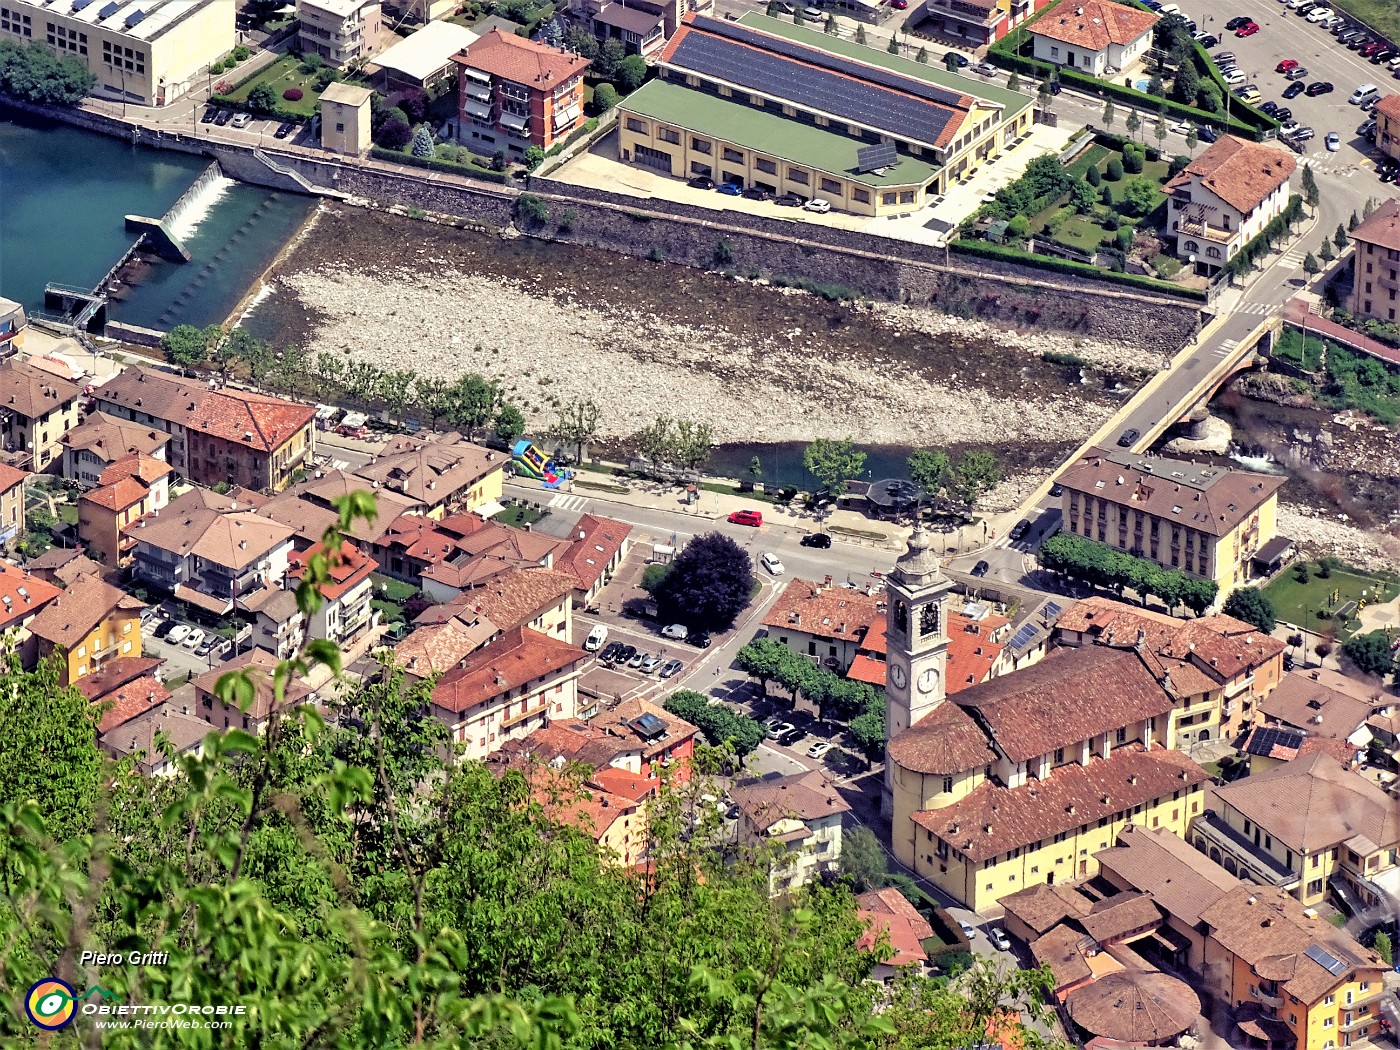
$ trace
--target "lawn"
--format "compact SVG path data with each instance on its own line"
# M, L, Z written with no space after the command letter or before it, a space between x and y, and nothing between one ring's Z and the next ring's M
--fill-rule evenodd
M1388 38L1393 38L1400 34L1400 14L1397 10L1394 0L1337 0L1331 6L1365 23L1376 32Z
M1285 328L1277 340L1272 352L1275 357L1301 366L1306 370L1315 372L1319 369L1326 344L1323 340L1310 336L1306 339L1306 350L1303 345L1303 336L1297 329Z
M1049 235L1054 242L1091 254L1100 246L1113 243L1114 233L1105 229L1102 222L1108 213L1108 206L1099 204L1087 215L1076 215L1061 222L1057 230ZM1147 178L1160 186L1167 180L1169 169L1167 161L1146 161L1140 175L1127 175L1114 183L1103 177L1099 188L1108 187L1115 212L1122 201L1124 188L1130 178ZM1076 179L1083 177L1091 167L1097 168L1102 178L1110 158L1122 155L1096 143L1065 170ZM1031 230L1037 233L1044 232L1051 219L1064 205L1064 197L1053 203L1030 220ZM1146 220L1166 198L1160 194L1148 216L1129 220L1134 226Z
M228 94L236 102L246 102L250 92L260 84L268 84L277 94L279 106L288 112L309 118L315 113L321 92L315 86L315 73L306 71L299 59L291 55L285 55ZM283 92L291 88L300 88L303 92L303 97L295 102L284 99Z
M1347 637L1355 630L1356 622L1353 618L1346 625L1335 622L1334 612L1352 602L1359 604L1364 600L1369 605L1393 600L1400 592L1400 586L1395 581L1339 569L1333 570L1327 579L1317 575L1318 563L1308 562L1309 578L1306 583L1299 582L1291 566L1264 589L1273 602L1278 620L1316 632L1325 633L1328 627L1335 627L1338 637ZM1331 600L1336 591L1336 601Z
M493 517L494 521L504 525L517 528L532 524L538 521L544 516L544 512L537 507L532 507L525 504L510 504L504 510Z

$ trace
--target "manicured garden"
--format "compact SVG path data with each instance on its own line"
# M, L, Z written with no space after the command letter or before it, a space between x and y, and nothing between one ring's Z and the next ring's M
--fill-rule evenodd
M322 93L329 84L341 78L338 71L325 66L318 56L297 57L288 53L243 82L218 95L215 101L286 119L308 119L315 114Z
M1332 634L1344 638L1353 633L1358 625L1355 614L1366 605L1388 602L1400 595L1400 585L1393 579L1363 572L1329 559L1322 562L1300 562L1284 571L1264 589L1273 604L1277 619L1315 633ZM1339 613L1350 605L1354 608L1346 621L1338 619Z

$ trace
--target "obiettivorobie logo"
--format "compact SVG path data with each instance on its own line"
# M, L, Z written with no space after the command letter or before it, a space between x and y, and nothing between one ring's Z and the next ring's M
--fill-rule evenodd
M69 1025L76 1015L78 1003L95 996L105 1001L121 1001L119 996L99 986L87 989L81 993L76 992L72 986L59 978L47 977L35 983L28 991L25 1001L25 1008L28 1018L38 1027L47 1031L57 1031Z

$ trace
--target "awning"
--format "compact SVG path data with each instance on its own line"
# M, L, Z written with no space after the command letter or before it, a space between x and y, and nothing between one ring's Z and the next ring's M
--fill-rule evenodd
M490 118L491 110L491 105L475 101L468 98L464 102L464 108L467 113L475 119L485 120Z
M200 592L185 584L178 584L173 592L177 599L188 603L210 612L221 615L231 610L232 605L231 601L225 600Z
M499 119L500 124L506 127L519 131L523 131L528 127L529 121L528 117L518 115L507 112L503 112Z
M505 508L502 504L496 501L489 501L476 508L474 512L485 520L503 512Z

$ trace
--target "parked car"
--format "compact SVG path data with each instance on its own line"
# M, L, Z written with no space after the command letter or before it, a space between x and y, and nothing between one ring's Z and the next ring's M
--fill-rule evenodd
M284 121L279 126L273 136L278 139L285 139L291 135L295 130L297 125L291 121Z
M709 176L697 176L689 180L688 185L693 188L705 190L713 190L715 187L715 181Z
M1345 38L1345 44L1349 50L1359 51L1373 42L1368 34L1364 33L1359 34Z
M181 623L176 623L166 632L165 639L170 645L181 645L194 629L188 625ZM160 633L158 630L155 636L160 637Z
M1349 96L1348 102L1352 105L1362 105L1371 100L1379 95L1379 91L1375 84L1366 83L1360 86Z
M811 198L803 206L804 210L816 213L823 214L830 212L831 208L830 202L820 198Z
M1196 128L1198 138L1201 142L1210 143L1217 141L1218 135L1215 130L1206 125L1201 125Z
M1049 491L1049 496L1059 498L1063 492L1063 486L1059 483L1053 483Z
M215 651L216 647L221 648L224 640L215 636L213 637L207 637L195 648L195 655L201 657L208 657Z
M627 665L638 655L638 651L636 647L631 645L624 645L620 651L616 654L614 662L619 665Z
M1252 84L1247 84L1235 88L1231 93L1243 101L1251 105L1255 104L1262 98L1262 94L1256 86Z
M1011 943L1004 930L999 927L993 927L989 929L987 934L990 941L995 948L1000 951L1011 951Z
M1305 79L1309 74L1308 68L1302 66L1298 66L1284 74L1285 78L1290 81L1299 81Z
M208 124L213 123L219 112L217 107L210 106L205 109L201 118L201 123Z
M675 623L663 627L660 633L665 637L677 640L683 640L689 635L689 629L684 625L679 623Z
M1220 42L1218 38L1210 33L1199 37L1198 40L1202 47L1208 49L1217 46Z
M599 623L593 627L586 638L584 644L584 649L589 652L596 652L605 644L608 634L607 625Z
M1400 171L1400 163L1392 159L1388 159L1379 165L1377 169L1380 180L1384 182L1393 180Z
M1315 132L1313 128L1309 126L1304 126L1294 129L1291 133L1292 137L1296 140L1300 142L1308 141L1315 137Z
M660 668L659 675L660 679L668 679L681 671L683 667L682 661L675 659L670 659Z
M786 193L775 198L774 203L781 206L790 207L800 207L803 203L803 198L793 193Z
M1136 443L1140 437L1140 430L1131 427L1124 430L1117 441L1118 446L1123 447L1129 447Z
M1275 72L1280 73L1286 73L1291 70L1297 68L1300 64L1297 60L1289 59L1284 59L1279 62L1275 68Z
M1316 97L1325 94L1330 93L1334 90L1334 86L1331 82L1319 81L1309 85L1306 89L1305 94L1309 97Z
M762 566L766 571L775 576L784 574L785 568L779 558L774 554L770 552L766 552L761 556L760 561Z
M1293 115L1291 109L1287 107L1281 107L1275 111L1273 115L1281 124L1291 119Z
M215 120L216 126L223 126L228 124L233 117L233 112L229 110L220 110Z
M1238 28L1235 32L1236 38L1244 38L1254 35L1259 32L1260 26L1256 23L1252 21Z
M762 513L756 510L743 509L732 512L727 519L730 523L756 527L760 527L763 522Z
M716 188L719 193L723 195L734 196L741 196L743 191L742 186L733 182L725 182L719 184Z
M1379 65L1384 64L1388 67L1397 55L1396 51L1392 49L1386 48L1374 54L1370 57L1371 63Z
M979 560L974 566L970 574L975 577L982 577L986 576L990 568L989 563L985 560Z
M822 549L830 549L832 542L830 535L823 533L814 533L803 536L800 542L801 546Z
M1318 24L1322 24L1334 16L1333 10L1324 6L1319 6L1307 13L1306 20L1311 23Z
M974 68L975 72L985 77L995 77L999 71L997 67L985 61L977 64Z
M1008 535L1010 540L1017 541L1021 539L1029 530L1031 522L1024 518L1013 525Z
M252 114L246 113L240 113L233 117L231 121L231 126L235 128L245 128L250 125L253 119Z
M970 940L974 939L977 929L965 920L961 919L956 919L958 925L964 935Z
M1227 85L1236 86L1246 83L1248 79L1247 75L1241 70L1233 69L1228 72L1223 74L1223 80Z
M890 0L890 6L895 9L900 10L904 10L908 8L908 0Z
M163 620L157 625L152 633L153 637L161 639L168 639L168 635L172 633L175 627L178 626L177 622L172 620Z
M821 10L811 6L805 6L802 13L805 20L824 21L825 15Z
M636 669L641 668L644 662L649 658L649 654L644 651L638 650L627 660L626 664L629 668Z
M602 662L607 663L611 663L624 648L623 643L615 641L608 644L599 654L598 659Z
M1306 90L1306 86L1299 82L1294 82L1289 84L1282 93L1282 97L1287 100L1295 98Z
M795 728L792 724L785 722L778 722L769 726L766 733L767 739L773 740L777 740L786 733L793 731Z
M1221 63L1233 62L1236 60L1236 55L1232 52L1225 51L1212 56L1218 67Z
M1280 107L1278 103L1271 100L1264 103L1259 107L1260 111L1270 116L1274 116Z
M689 634L685 640L690 645L702 649L708 648L711 644L711 640L709 634L703 631L696 631Z
M763 201L769 201L774 198L774 194L766 190L754 187L750 187L742 190L742 196L747 199Z
M1369 58L1378 52L1385 49L1385 44L1379 41L1372 40L1358 50L1360 57Z
M965 68L970 65L970 60L959 52L949 50L943 57L945 69L950 61L960 68Z
M661 658L657 655L647 655L640 665L639 669L645 674L649 674L656 670L662 663Z
M830 742L822 741L811 746L807 751L807 756L814 759L821 759L834 747Z
M1340 148L1341 144L1340 135L1336 132L1329 132L1324 139L1326 148L1330 152L1337 152Z
M194 628L188 633L180 643L183 648L194 650L205 640L206 634L202 629Z
M776 738L776 742L781 746L791 747L807 736L806 731L795 727L791 727Z

